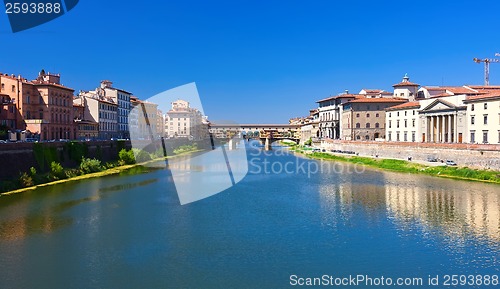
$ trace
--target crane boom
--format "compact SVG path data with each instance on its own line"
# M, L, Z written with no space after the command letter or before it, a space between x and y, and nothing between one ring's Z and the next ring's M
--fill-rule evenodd
M483 59L475 58L472 60L477 63L485 62L484 63L484 78L485 86L489 86L489 64L492 63L496 63L500 62L500 59L491 59L487 58ZM494 55L496 56L500 56L500 54L498 53Z

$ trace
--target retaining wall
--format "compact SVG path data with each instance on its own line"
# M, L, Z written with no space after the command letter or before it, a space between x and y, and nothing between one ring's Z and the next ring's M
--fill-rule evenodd
M386 158L407 159L411 156L413 160L427 161L430 156L441 160L452 160L456 162L458 166L464 166L479 169L488 169L500 171L500 145L461 144L440 144L424 143L390 142L361 142L349 141L325 140L321 142L321 147L329 150L333 149L347 151L353 151L361 155L385 157Z

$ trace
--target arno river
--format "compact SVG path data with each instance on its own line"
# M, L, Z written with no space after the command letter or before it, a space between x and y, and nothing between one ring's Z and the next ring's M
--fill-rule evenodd
M181 206L168 170L157 170L144 174L113 176L47 187L31 192L0 198L0 288L293 288L310 278L326 276L341 277L361 275L374 278L422 278L424 284L411 286L390 286L396 288L451 288L444 285L446 275L459 275L454 279L480 278L484 281L500 274L500 186L358 168L349 164L337 164L335 172L295 172L257 170L264 162L301 163L321 165L318 161L304 159L275 149L273 155L254 157L249 174L232 188L207 199ZM457 288L499 288L490 282L489 286L464 285ZM430 278L439 277L439 286L428 285ZM351 288L374 288L363 283Z

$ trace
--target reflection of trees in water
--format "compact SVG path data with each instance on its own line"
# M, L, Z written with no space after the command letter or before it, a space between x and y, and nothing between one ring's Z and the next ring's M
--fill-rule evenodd
M33 208L22 207L16 208L20 211L27 210L31 212L17 214L22 217L12 218L6 217L0 220L0 240L12 241L22 239L33 234L48 234L60 229L71 225L74 221L72 217L68 217L62 214L72 208L85 203L90 202L98 201L110 194L132 189L137 187L144 186L157 182L159 179L148 179L143 181L135 183L128 183L116 185L108 187L100 188L91 196L74 200L62 201L47 207L41 207L40 210L33 210ZM52 186L51 190L55 190L56 186ZM53 193L50 190L47 194Z

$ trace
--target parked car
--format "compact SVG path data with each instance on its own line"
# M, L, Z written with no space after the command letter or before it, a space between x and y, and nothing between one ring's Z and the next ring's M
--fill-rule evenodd
M313 152L319 152L322 151L318 148L315 148L314 147Z
M6 143L8 142L4 140L0 140L0 143Z
M428 157L427 160L429 162L438 162L437 158L433 157Z
M447 160L446 163L446 165L452 166L456 166L457 165L454 161L450 160Z

